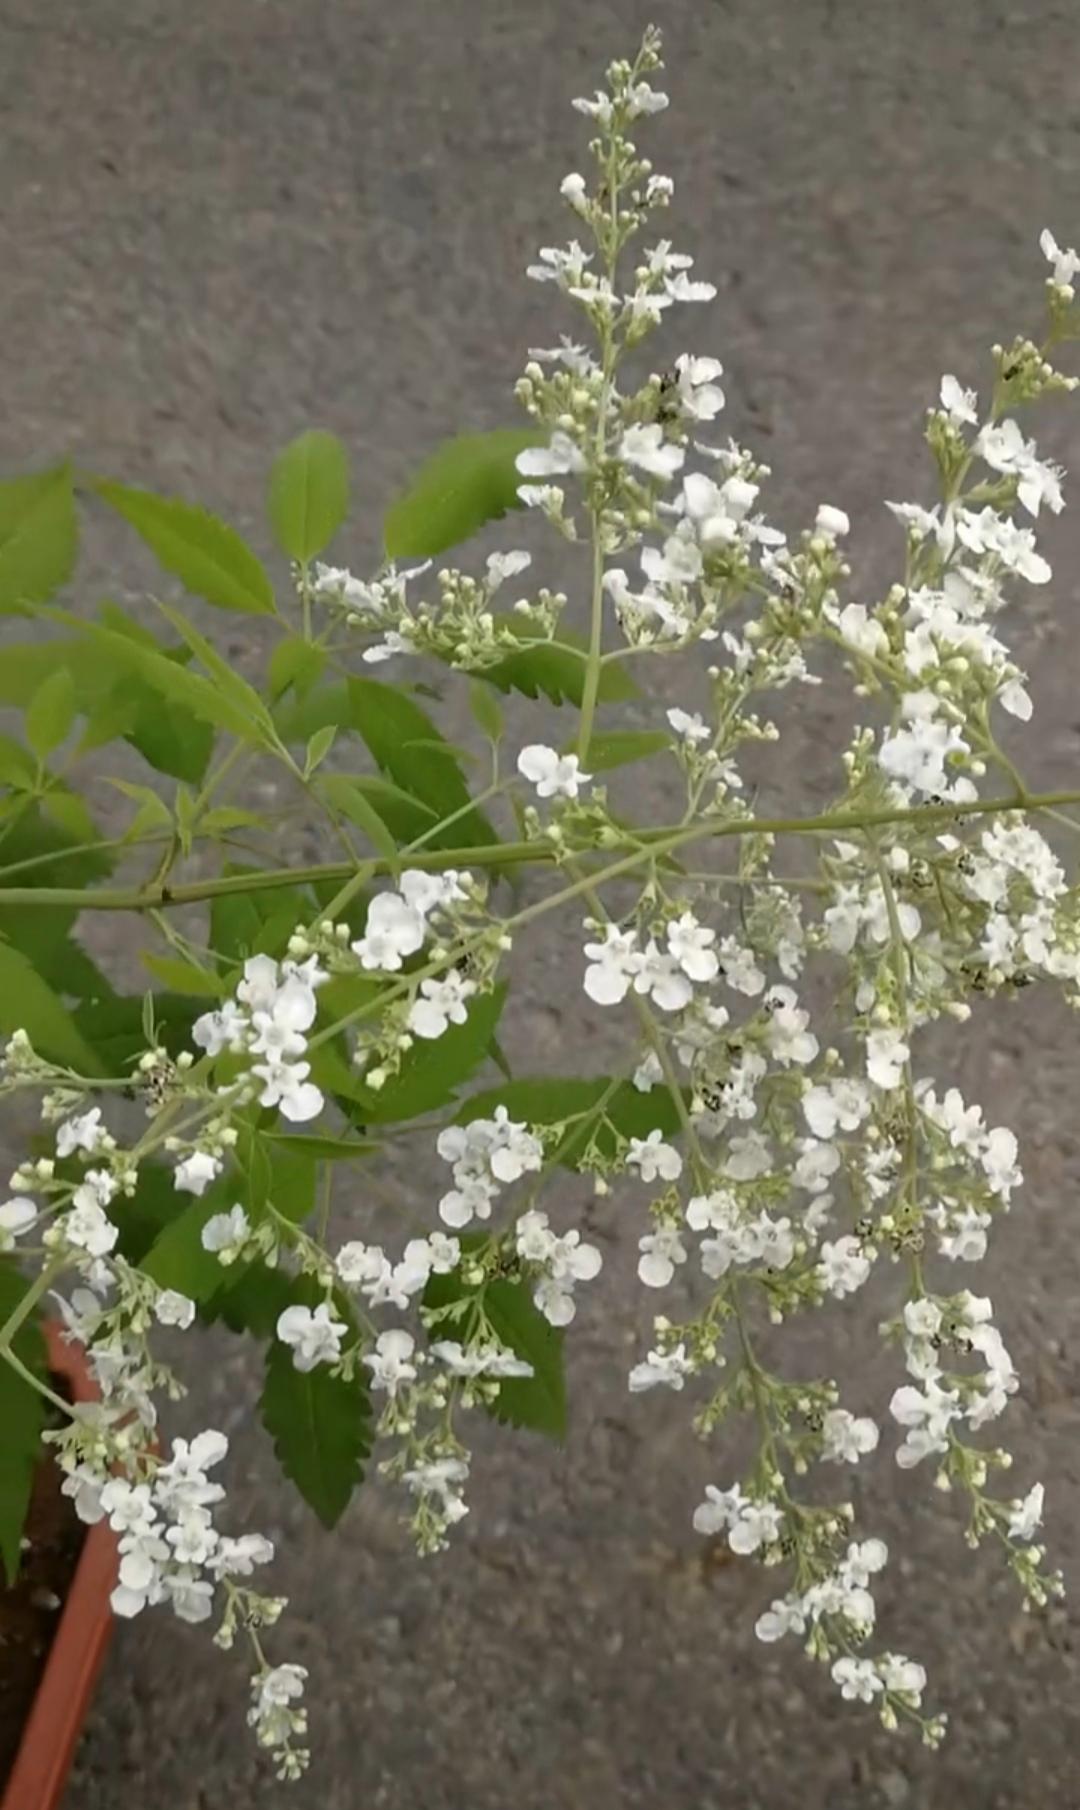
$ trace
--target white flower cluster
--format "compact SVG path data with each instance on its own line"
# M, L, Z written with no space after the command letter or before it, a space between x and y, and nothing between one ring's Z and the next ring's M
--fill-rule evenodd
M321 1091L309 1078L311 1064L304 1060L308 1035L317 1015L316 992L329 977L314 956L301 963L288 959L280 963L266 954L247 958L234 998L194 1021L192 1040L212 1058L226 1051L256 1057L250 1072L262 1085L257 1097L263 1107L274 1107L292 1122L303 1123L319 1115L325 1104ZM189 1168L187 1180L176 1185L191 1186Z
M474 1219L489 1220L493 1205L503 1186L514 1183L527 1173L541 1170L544 1146L525 1124L512 1121L505 1106L497 1106L492 1119L477 1118L464 1125L449 1125L439 1135L436 1148L441 1159L452 1167L454 1186L439 1199L438 1210L443 1222L457 1230L470 1224Z
M596 1247L582 1241L580 1231L573 1229L561 1236L553 1232L546 1213L533 1208L522 1215L515 1228L515 1243L518 1256L538 1275L533 1294L535 1306L553 1326L569 1325L575 1316L576 1308L573 1292L576 1282L595 1279L602 1265L601 1253Z

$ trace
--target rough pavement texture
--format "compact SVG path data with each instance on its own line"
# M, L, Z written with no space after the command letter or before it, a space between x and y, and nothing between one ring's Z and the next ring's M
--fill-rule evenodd
M382 505L428 446L448 431L514 419L510 387L526 345L551 341L550 296L520 279L533 248L566 236L554 189L584 153L569 96L593 89L603 60L631 45L648 14L635 0L163 0L1 1L3 460L6 470L64 451L120 475L211 502L261 541L261 493L270 453L303 424L332 426L353 446L367 514L347 553L362 568ZM702 1480L734 1475L736 1452L701 1453L678 1400L626 1402L625 1360L647 1321L615 1203L602 1228L611 1259L572 1345L578 1406L566 1451L481 1432L470 1522L450 1556L418 1567L384 1494L362 1495L335 1537L325 1537L282 1486L250 1410L256 1375L248 1354L207 1344L191 1411L233 1434L236 1510L281 1538L279 1581L294 1599L282 1651L310 1666L315 1768L291 1795L269 1782L245 1743L239 1664L209 1652L205 1636L152 1617L118 1632L69 1794L70 1810L184 1809L281 1801L328 1810L576 1810L591 1804L688 1810L852 1810L853 1805L1028 1810L1079 1805L1080 1676L1069 1614L1026 1623L991 1556L965 1553L950 1503L883 1460L856 1488L866 1523L896 1548L881 1610L888 1639L926 1659L955 1728L937 1760L847 1714L797 1651L760 1648L750 1631L763 1579L745 1566L705 1571L688 1520ZM681 316L678 332L728 365L729 428L773 463L775 516L794 529L824 497L851 510L858 573L877 582L899 544L881 497L927 495L919 416L944 368L976 382L988 343L1039 322L1041 270L1034 239L1044 221L1074 241L1080 204L1080 62L1072 1L663 0L673 109L651 132L656 165L676 176L675 237L721 285L714 310ZM1008 1424L1021 1482L1048 1479L1052 1545L1077 1583L1080 1262L1074 1232L1078 1027L1055 1000L987 1009L954 1054L960 1085L1023 1130L1027 1186L985 1275L1026 1382ZM1014 630L1040 709L1023 756L1034 779L1076 770L1076 504L1045 536L1056 582ZM574 946L550 941L525 959L512 1043L534 1066L554 1066L571 1039L599 1066L613 1031L583 1014ZM791 1372L832 1365L867 1407L887 1396L894 1376L873 1353L878 1300L784 1335ZM799 715L775 784L810 801L829 795L822 746L847 718L824 707L812 734ZM129 543L103 531L92 542L93 581L135 587L143 575ZM1067 466L1080 468L1080 415L1067 405L1043 416L1046 443ZM430 1172L391 1175L400 1217L430 1212ZM227 642L243 664L259 651L231 621ZM692 685L663 670L665 697L690 698Z

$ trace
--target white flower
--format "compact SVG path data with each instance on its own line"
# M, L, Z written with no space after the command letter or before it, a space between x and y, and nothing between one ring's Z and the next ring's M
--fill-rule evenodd
M905 694L900 707L910 726L885 733L878 758L881 768L889 777L928 794L944 793L948 788L949 780L945 764L948 755L967 749L963 737L955 726L935 719L933 713L938 707L938 700L928 692Z
M628 1167L637 1167L643 1182L650 1184L658 1179L673 1181L682 1173L682 1158L678 1150L664 1141L662 1131L656 1128L644 1139L630 1138L626 1161Z
M539 797L546 799L557 796L576 798L582 785L590 783L592 775L581 771L577 755L559 755L556 750L542 744L531 744L522 750L518 758L518 771L535 786Z
M666 712L667 720L672 728L683 740L692 745L709 740L712 732L700 714L687 712L675 706Z
M712 420L723 409L725 402L724 393L716 381L723 373L722 364L715 358L680 354L675 362L679 400L682 414L691 419L703 421Z
M912 1468L927 1456L948 1450L948 1427L961 1411L958 1397L955 1392L944 1390L931 1378L927 1378L923 1391L907 1384L896 1390L890 1402L890 1411L896 1421L907 1429L906 1438L895 1455L900 1468Z
M442 1196L438 1204L438 1211L444 1223L457 1229L467 1226L474 1217L485 1220L490 1218L497 1187L488 1177L474 1176L463 1179L459 1185Z
M1045 1491L1042 1483L1036 1483L1024 1499L1014 1502L1008 1519L1008 1534L1011 1539L1024 1543L1031 1542L1042 1523Z
M409 1028L414 1034L424 1039L437 1039L443 1035L450 1023L465 1024L467 1017L466 1001L476 992L476 982L461 976L456 970L449 970L441 980L430 978L421 982L420 995L411 1006L407 1020Z
M489 592L494 592L509 578L516 576L531 565L531 555L525 550L513 550L505 552L495 552L489 555L486 562L486 571Z
M942 1312L936 1301L928 1297L921 1297L904 1304L903 1317L905 1328L914 1338L931 1339L936 1336L942 1323Z
M976 439L975 449L992 469L1017 478L1017 495L1022 506L1035 517L1043 501L1056 514L1065 506L1060 484L1063 473L1056 467L1038 459L1034 443L1025 441L1018 424L1012 417L998 423L985 425Z
M0 1251L10 1249L15 1239L35 1224L38 1217L38 1209L31 1200L15 1197L0 1205Z
M687 1357L685 1344L681 1343L668 1352L650 1351L646 1359L632 1368L629 1373L628 1384L630 1391L636 1393L646 1391L658 1386L668 1387L676 1391L682 1391L686 1376L692 1373L692 1366Z
M498 1182L513 1183L527 1172L540 1170L543 1163L543 1145L530 1131L525 1124L511 1121L504 1105L496 1106L494 1118L489 1122L491 1141L489 1160L491 1172Z
M871 1261L863 1252L859 1241L854 1235L846 1235L834 1241L825 1241L822 1245L818 1273L825 1290L840 1298L854 1292L864 1284L870 1273Z
M813 1060L818 1052L818 1041L815 1035L806 1029L809 1022L809 1013L799 1008L794 990L784 986L775 986L765 995L764 1006L769 1015L767 1034L768 1047L774 1059L785 1067L792 1063L803 1065Z
M56 1223L68 1245L85 1250L91 1257L103 1257L115 1247L119 1235L118 1228L110 1221L92 1190L81 1187L75 1191L72 1208Z
M431 1354L453 1374L469 1377L483 1375L501 1378L529 1377L534 1374L532 1365L525 1360L519 1358L510 1350L501 1346L475 1344L466 1349L457 1341L436 1341L430 1346Z
M704 983L715 979L719 971L719 958L712 946L716 939L715 931L699 924L692 912L687 911L668 925L666 934L669 954L690 980Z
M624 462L660 478L671 479L684 464L685 452L683 448L665 440L663 428L658 424L634 424L625 430L619 443L618 456Z
M731 1550L742 1556L748 1556L763 1546L772 1546L779 1537L783 1524L783 1515L775 1503L751 1501L742 1505L736 1518L731 1525L728 1538Z
M846 605L836 618L836 626L844 640L857 651L873 658L887 654L889 646L888 637L881 623L873 616L869 614L865 605L853 602Z
M154 1314L160 1324L186 1329L193 1323L196 1310L194 1301L178 1291L170 1289L164 1289L157 1294L154 1300Z
M196 1150L177 1164L174 1174L174 1185L177 1190L190 1192L200 1197L222 1171L223 1165L221 1159L213 1154Z
M92 1108L83 1114L68 1120L58 1126L56 1134L56 1156L62 1159L72 1155L77 1150L92 1154L112 1141L101 1123L101 1108Z
M234 1000L228 1000L220 1009L201 1015L192 1026L192 1040L212 1058L226 1050L236 1053L245 1048L250 1027L248 1018Z
M900 1655L885 1653L878 1658L877 1665L886 1690L902 1694L912 1701L914 1708L918 1706L927 1681L927 1674L923 1666Z
M869 1112L869 1096L865 1084L855 1078L844 1077L828 1083L813 1085L806 1090L801 1101L803 1113L809 1127L816 1137L827 1140L833 1139L838 1131L854 1131Z
M826 1412L823 1424L823 1458L838 1462L857 1463L860 1457L876 1449L879 1439L879 1430L875 1422L867 1417L856 1417L846 1410L837 1408Z
M583 453L570 437L564 431L556 431L552 435L548 446L526 448L517 455L515 463L518 472L527 477L541 477L558 474L582 472L585 468L586 463ZM524 488L534 488L519 486L519 494L524 494Z
M277 1106L283 1117L294 1123L303 1123L317 1116L323 1109L325 1102L320 1089L306 1078L310 1071L310 1063L270 1063L253 1065L252 1073L265 1083L259 1097L260 1104L267 1107Z
M665 1011L676 1011L688 1004L693 996L693 988L684 970L673 954L662 951L654 940L650 940L645 950L637 959L633 982L635 992L652 999L656 1006Z
M215 1215L208 1220L202 1229L201 1236L202 1247L209 1252L221 1255L224 1261L230 1261L243 1246L250 1234L251 1228L247 1214L241 1206L235 1204L228 1212Z
M1071 248L1061 250L1049 229L1043 229L1040 235L1039 244L1044 256L1053 266L1052 276L1049 280L1062 289L1071 289L1077 272L1080 268L1080 255Z
M835 1682L840 1685L842 1697L847 1700L871 1703L876 1695L884 1689L883 1682L871 1660L853 1656L842 1656L833 1662L831 1674Z
M815 532L829 538L845 537L850 531L850 520L846 513L840 509L827 504L821 504L818 509L815 521Z
M892 1029L883 1029L870 1032L867 1039L867 1072L870 1079L875 1085L885 1091L893 1091L901 1085L904 1066L910 1055L909 1047L899 1031Z
M560 185L560 194L577 213L585 213L587 206L587 193L585 179L578 173L570 173L565 176Z
M940 405L955 426L976 425L978 420L976 391L965 390L954 375L947 374L942 377L940 388Z
M952 1260L979 1262L985 1257L988 1243L987 1230L991 1222L990 1216L973 1208L967 1208L954 1215L948 1223L949 1229L939 1237L939 1248L942 1255Z
M687 1258L687 1251L675 1226L662 1225L653 1233L647 1234L639 1239L640 1256L637 1273L642 1282L652 1288L664 1288L673 1278L675 1266L684 1263Z
M373 1351L366 1354L363 1361L372 1370L372 1388L386 1390L392 1398L401 1384L415 1379L417 1373L415 1365L411 1362L415 1349L415 1340L408 1330L393 1328L379 1334Z
M705 1492L706 1500L694 1511L693 1524L695 1531L707 1536L712 1536L724 1530L734 1522L748 1502L737 1484L723 1492L717 1486L708 1485Z
M294 1366L298 1371L309 1372L322 1363L334 1363L340 1358L342 1341L348 1330L347 1323L334 1318L330 1305L322 1303L313 1310L302 1304L291 1305L280 1313L276 1326L277 1338L292 1348Z
M798 1599L775 1599L769 1609L760 1616L755 1625L755 1635L764 1642L771 1643L789 1634L803 1635L806 1627L806 1613Z
M635 931L619 931L616 926L607 924L604 943L592 942L584 945L584 954L590 964L585 970L584 987L586 993L596 1004L607 1005L620 1003L626 996L633 980L642 965L643 958L638 948Z
M424 920L420 912L395 891L376 895L369 905L363 937L350 945L365 969L393 972L400 969L404 958L418 951L423 945L425 938Z

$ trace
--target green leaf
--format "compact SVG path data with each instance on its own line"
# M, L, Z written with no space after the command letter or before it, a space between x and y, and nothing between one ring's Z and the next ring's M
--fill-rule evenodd
M300 700L307 694L322 672L326 659L325 651L320 647L299 637L285 637L274 648L268 667L268 687L271 701L276 703L291 688Z
M567 1415L562 1332L550 1324L533 1305L530 1284L495 1280L478 1290L468 1288L459 1269L445 1275L432 1274L426 1286L422 1302L425 1308L443 1308L459 1300L467 1310L473 1302L482 1301L483 1310L499 1342L533 1366L533 1377L504 1379L489 1411L497 1420L561 1439L566 1435ZM452 1319L434 1326L432 1337L454 1339L458 1334Z
M152 788L123 780L107 779L105 781L139 806L125 833L126 838L139 839L145 831L154 828L172 831L173 817L163 799Z
M96 493L129 522L166 570L178 578L187 590L219 608L248 613L276 613L272 584L260 561L233 529L207 511L179 500L162 498L149 492L101 479L94 486Z
M211 1300L227 1280L228 1270L213 1253L205 1250L201 1241L203 1228L214 1215L228 1211L237 1201L239 1191L236 1174L226 1174L213 1183L202 1197L191 1198L174 1192L175 1213L155 1239L141 1261L141 1269L162 1287L177 1290L198 1303Z
M337 736L337 726L330 724L317 731L311 738L307 747L303 775L306 780L314 773L330 751Z
M562 630L559 642L536 641L510 653L497 663L484 669L483 678L504 692L515 690L531 698L545 696L556 705L569 702L580 708L583 697L586 668L586 650L569 631ZM638 696L638 688L620 663L610 663L601 668L598 693L598 702L619 702Z
M199 719L229 732L245 742L266 746L267 737L265 708L250 687L239 681L245 694L242 702L238 702L236 687L224 692L216 683L188 670L163 654L148 648L115 631L96 624L84 622L74 615L58 612L59 618L66 621L96 647L111 654L120 670L134 673L159 697L190 712ZM259 705L258 711L252 711L247 693Z
M76 1007L72 1014L80 1032L97 1053L102 1070L110 1074L120 1073L146 1046L143 1024L144 994L121 995L105 992ZM205 1001L195 996L156 992L152 995L158 1040L173 1057L190 1046L192 1024L206 1009Z
M349 776L328 773L319 779L315 789L330 807L344 816L363 832L377 852L384 857L393 872L397 871L399 864L397 843L379 812L369 800L363 789Z
M503 517L508 510L523 507L516 491L521 480L515 462L518 454L527 447L543 443L547 436L536 430L505 429L458 437L442 444L423 465L406 493L389 509L383 525L386 554L392 559L432 556L471 537L485 523Z
M505 999L506 987L500 986L471 1000L464 1024L451 1024L439 1039L427 1041L418 1038L404 1059L399 1073L376 1093L358 1085L353 1096L359 1101L364 1119L373 1124L406 1120L432 1110L450 1100L465 1080L486 1060Z
M22 1535L37 1463L42 1455L41 1436L45 1423L45 1403L41 1395L8 1364L0 1360L0 1426L4 1451L0 1465L0 1578L5 1576L10 1586L19 1571ZM44 1377L46 1366L44 1342L36 1319L32 1315L23 1323L13 1342L13 1353L36 1375ZM23 1298L29 1286L28 1280L7 1260L0 1260L0 1323L5 1322Z
M32 792L36 784L37 774L35 764L24 747L6 735L0 735L0 783L21 790Z
M42 762L66 740L74 721L76 706L74 681L65 666L59 666L35 693L26 709L26 732L29 746Z
M22 605L43 603L69 580L74 566L77 543L77 525L70 467L64 464L41 473L0 482L0 611L18 610Z
M318 1161L348 1161L367 1155L378 1147L373 1141L362 1139L340 1139L312 1134L289 1134L263 1133L264 1141L272 1146Z
M268 504L269 518L279 545L287 556L304 564L323 551L346 517L349 497L349 459L341 442L330 433L311 429L294 439L276 458L271 474Z
M335 1526L361 1479L363 1461L371 1449L371 1401L366 1371L359 1367L351 1381L332 1374L323 1364L304 1374L295 1368L291 1349L275 1338L269 1347L260 1409L263 1422L271 1436L281 1467L326 1527ZM301 1282L293 1289L293 1298L315 1306L322 1297Z
M197 631L180 610L159 599L158 607L171 623L225 696L231 699L247 718L261 728L268 742L273 743L275 733L272 718L268 709L254 688L245 681L230 663L221 656L211 642Z
M211 905L210 943L217 954L229 961L237 963L255 953L273 953L301 921L314 915L312 904L300 887L258 888L257 881L260 868L228 862L222 870L223 877L242 874L250 875L253 884L250 891L215 896Z
M174 992L202 999L221 999L228 989L222 977L174 957L144 952L141 959L144 965L154 977Z
M101 1073L101 1066L92 1048L84 1039L71 1015L54 992L23 953L7 943L0 943L0 1032L9 1034L23 1028L37 1052L49 1060L68 1066L90 1076Z
M472 714L482 733L494 746L502 740L504 727L502 711L485 683L479 679L472 679L469 688L469 697Z
M347 683L352 722L364 740L377 764L397 785L429 807L441 819L463 810L471 798L466 780L452 752L427 714L401 691L370 679L352 678ZM463 814L448 830L430 839L433 847L473 844L491 844L499 839L481 812L474 809Z
M547 1078L519 1079L468 1097L456 1117L461 1124L492 1116L497 1105L504 1105L512 1120L539 1126L569 1122L561 1149L555 1152L556 1160L573 1169L593 1139L601 1154L609 1158L617 1154L618 1138L645 1137L654 1129L660 1129L667 1138L680 1130L679 1113L667 1090L659 1087L644 1094L627 1081L616 1087L591 1130L585 1126L585 1117L595 1109L612 1083L605 1077L576 1079ZM582 1136L574 1133L577 1124L582 1126Z
M347 815L352 815L350 801L357 793L376 812L397 849L404 848L428 833L438 821L435 812L398 786L378 775L334 775L336 791L332 801Z
M593 735L587 753L582 760L583 767L591 773L598 773L640 760L671 747L671 736L663 731L613 731Z

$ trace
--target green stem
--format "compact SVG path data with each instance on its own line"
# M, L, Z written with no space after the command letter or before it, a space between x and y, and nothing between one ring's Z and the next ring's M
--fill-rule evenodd
M828 812L807 817L737 818L718 823L707 819L691 826L665 825L641 831L630 842L632 854L591 876L597 885L634 869L643 862L695 842L746 835L842 835L869 828L903 824L932 826L969 817L1024 811L1033 813L1060 805L1080 803L1080 790L1060 790L1019 798L1008 796L910 807ZM351 877L355 870L343 862L304 867L274 869L166 887L166 897L144 889L0 888L0 907L19 905L78 907L89 910L143 910L182 905L225 896ZM557 860L562 852L544 839L418 853L413 865L438 871L448 867L497 867ZM567 896L575 896L583 889L577 884L566 893L529 910L533 917ZM367 864L372 875L391 873L391 863L381 858Z

